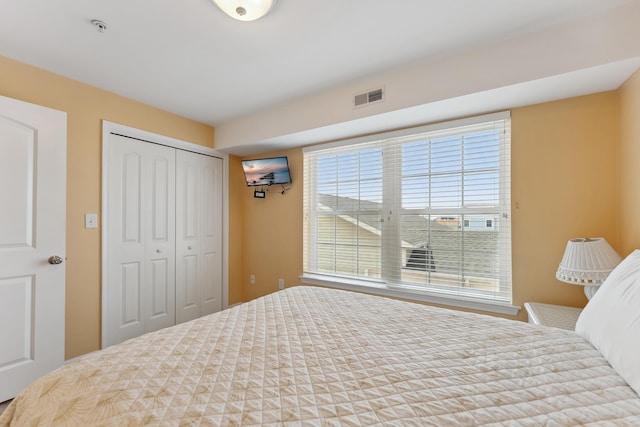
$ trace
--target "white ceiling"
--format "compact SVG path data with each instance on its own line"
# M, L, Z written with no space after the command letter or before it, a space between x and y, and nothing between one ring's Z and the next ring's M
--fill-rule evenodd
M216 127L285 102L312 96L322 91L411 65L475 51L629 3L638 4L637 0L279 0L269 15L255 22L239 22L228 17L209 0L0 0L0 54ZM92 19L103 20L109 27L101 34L91 24Z

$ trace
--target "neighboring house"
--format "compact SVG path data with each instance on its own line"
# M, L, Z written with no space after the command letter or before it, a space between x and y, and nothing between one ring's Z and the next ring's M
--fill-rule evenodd
M497 230L497 222L493 216L482 216L475 215L471 216L466 216L462 221L459 216L439 216L434 219L438 224L456 227L459 229L463 227L466 230L489 231Z
M498 222L492 217L475 216L468 219L463 219L463 226L465 230L488 231L497 231L497 226Z
M401 212L402 253L402 282L422 284L427 283L454 286L461 286L489 290L498 290L498 282L492 277L493 267L498 260L497 251L497 218L483 218L475 217L468 227L460 227L460 220L453 216L446 217L438 216L428 217L407 212ZM381 203L323 194L318 201L324 211L339 214L326 216L319 220L318 228L320 259L323 264L318 267L322 270L336 272L348 275L363 275L379 278L381 268L381 229L384 222ZM463 264L466 271L474 271L473 277L464 277L461 284L459 277ZM466 249L463 257L458 254L463 240ZM476 223L486 226L476 228Z

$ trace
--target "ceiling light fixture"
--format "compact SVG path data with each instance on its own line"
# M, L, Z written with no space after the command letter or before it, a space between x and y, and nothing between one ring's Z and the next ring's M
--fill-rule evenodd
M266 15L275 4L277 0L212 0L223 12L235 19L242 21L251 21L256 20Z

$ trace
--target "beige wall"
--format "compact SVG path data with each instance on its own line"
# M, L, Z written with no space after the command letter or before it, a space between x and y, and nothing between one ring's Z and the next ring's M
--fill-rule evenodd
M100 229L84 229L84 213L101 213L101 120L106 120L206 146L213 147L214 132L213 128L143 104L0 56L0 95L1 95L67 112L67 202L66 329L65 358L72 358L99 348L101 328L100 244Z
M555 273L568 239L578 237L604 237L617 250L617 180L618 160L617 147L619 138L618 125L618 93L614 91L514 109L512 113L512 231L513 299L515 304L520 305L527 301L543 302L582 307L587 303L582 287L563 283L555 280Z
M619 230L621 255L625 255L640 247L640 69L626 81L620 90L620 127L621 131L620 156L620 184L619 188L620 194L620 219Z
M585 236L603 236L616 248L618 244L617 235L618 106L618 92L614 91L525 107L512 110L512 161L513 299L515 305L521 305L528 300L583 307L586 301L582 287L557 282L555 272L568 238ZM254 199L242 180L241 171L237 173L234 191L242 194L243 201L242 254L243 265L241 271L242 294L245 301L276 291L278 278L285 278L287 286L300 283L298 277L302 272L302 154L300 148L262 155L264 157L288 154L293 176L293 188L284 195L271 191L264 200ZM249 274L256 275L256 284L248 284ZM517 318L525 321L526 315L523 309Z
M292 178L292 183L289 190L281 194L281 186L270 187L264 199L253 198L253 187L247 187L240 166L230 178L230 192L236 192L242 200L242 235L240 240L242 244L242 261L241 275L238 281L230 281L229 287L241 285L243 302L278 290L278 279L283 278L287 287L300 283L298 277L302 272L302 166L302 154L300 149L291 149L254 157L270 157L284 155L288 156ZM255 284L249 284L249 277L252 273L255 277ZM231 213L232 218L237 213Z

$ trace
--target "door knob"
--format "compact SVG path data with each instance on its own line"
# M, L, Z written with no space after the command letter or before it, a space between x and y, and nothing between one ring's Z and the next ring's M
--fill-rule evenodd
M50 264L51 264L55 265L60 264L63 262L63 258L62 258L58 256L52 256L48 258L49 265Z

